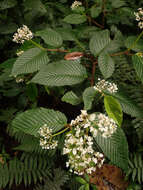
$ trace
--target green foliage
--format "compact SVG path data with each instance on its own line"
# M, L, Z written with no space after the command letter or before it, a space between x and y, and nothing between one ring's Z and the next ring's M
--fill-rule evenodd
M100 134L95 137L95 140L97 144L108 158L110 159L112 163L118 166L124 170L127 171L128 165L128 153L129 153L127 140L123 131L121 128L118 128L116 132L109 138L105 138L100 135Z
M142 40L141 40L136 43L137 44L132 45L135 41L136 40L136 36L130 36L126 39L125 44L127 48L131 48L133 50L137 52L139 51L143 51L143 44L142 46L143 42Z
M137 54L132 57L134 67L138 76L142 82L143 84L143 58L141 57L142 55L141 56Z
M49 62L49 58L47 56L46 52L39 50L41 49L35 48L31 48L33 49L28 50L21 55L16 61L14 64L12 71L12 76L17 75L25 73L31 73L39 70L42 66L47 64Z
M6 163L2 164L0 162L0 174L1 172L0 179L0 186L1 188L5 188L8 185L10 188L14 183L17 185L21 183L22 182L26 185L24 186L30 185L33 181L36 185L37 181L43 180L42 179L49 174L49 169L46 157L34 155L28 154L23 154L20 159L15 158Z
M81 98L76 95L73 91L71 91L67 92L62 98L62 101L69 103L73 105L77 105L81 103L82 99L81 101Z
M105 109L109 117L114 119L119 126L121 126L123 118L123 114L121 106L117 100L111 96L105 96L104 99L104 103Z
M43 150L39 144L38 130L46 123L49 128L53 129L53 133L61 132L62 128L72 131L70 121L74 119L83 108L90 113L99 111L103 113L106 111L109 117L113 118L119 126L116 132L109 138L104 138L99 134L95 139L94 147L105 155L106 163L110 162L126 171L128 166L128 153L133 151L142 152L143 132L142 126L143 124L143 101L142 96L143 90L142 86L143 76L142 57L143 45L142 34L138 34L137 24L134 13L138 8L143 6L142 1L131 0L106 0L104 5L102 0L86 1L82 0L82 5L73 10L71 8L72 1L64 0L20 0L0 0L0 49L1 53L0 76L0 103L2 107L0 111L1 132L0 139L0 188L7 189L8 187L13 189L20 184L28 185L35 184L35 190L45 189L58 190L64 189L79 190L89 190L91 184L82 182L81 188L76 182L74 175L68 175L65 171L65 166L66 158L62 155L64 144L65 135L55 136L60 146L55 150ZM141 153L136 153L130 156L129 164L128 177L131 182L128 189L140 189L143 180L142 157ZM20 45L16 44L12 41L12 34L24 24L27 25L34 35L33 40L27 41ZM119 89L117 93L113 94L96 91L93 87L98 78L103 78L116 83ZM25 52L17 58L15 53L21 50ZM71 56L67 53L75 53L75 56ZM80 58L76 57L78 53L82 54ZM36 185L39 180L40 184ZM93 189L97 189L94 185ZM70 178L67 185L68 178Z
M114 67L114 61L110 56L110 55L105 53L101 53L98 58L98 62L99 68L101 72L105 79L106 79L112 76L113 73L115 68Z
M142 154L138 153L133 153L135 154L131 154L130 157L129 163L129 167L128 171L126 175L129 176L131 176L132 180L138 182L140 185L143 181L143 163Z
M87 78L87 74L85 69L79 62L75 61L67 61L63 60L55 63L52 63L42 68L39 72L31 81L32 82L44 85L51 86L59 86L72 85L80 83L86 79Z
M91 37L89 46L92 53L93 54L97 56L98 55L108 46L111 40L110 41L109 31L107 30L103 30L105 31L97 32Z
M112 96L114 97L118 100L121 105L123 112L124 112L131 115L131 116L136 117L142 117L143 111L137 104L137 103L130 98L128 96L125 92L123 94L123 91L119 93L117 93L114 95Z
M58 169L54 169L53 173L54 174L50 176L45 178L44 183L44 185L36 185L38 186L34 189L37 190L48 190L46 189L55 190L59 190L63 189L61 187L69 180L69 176L68 175L65 171L60 168L56 168Z
M23 131L23 132L31 135L38 136L38 132L39 128L43 126L45 124L46 124L48 125L46 126L51 128L53 132L57 132L58 131L64 127L65 124L66 126L67 120L64 114L58 111L56 111L44 108L35 108L37 109L28 110L22 113L17 115L17 117L13 120L12 125L13 129L16 131Z
M15 0L2 0L2 2L0 2L0 10L8 9L14 7L17 3L17 1Z
M86 110L90 110L92 108L92 104L95 98L95 97L99 95L98 91L97 91L92 87L88 87L88 89L87 87L83 93L84 108Z
M60 47L62 45L63 41L61 35L52 29L48 28L48 29L36 32L36 36L40 36L44 41L46 44L56 47Z
M75 14L71 14L69 15L64 18L64 22L71 24L79 24L84 23L87 19L85 15Z

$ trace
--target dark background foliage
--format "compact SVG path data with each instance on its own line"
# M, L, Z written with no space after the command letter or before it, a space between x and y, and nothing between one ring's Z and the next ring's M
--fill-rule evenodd
M78 115L83 105L74 106L61 101L64 92L70 90L70 87L64 88L60 88L56 87L46 91L44 87L21 83L16 83L15 78L10 75L13 64L17 56L16 54L17 50L26 50L34 46L27 42L20 46L12 41L13 34L18 28L24 24L28 26L33 32L44 29L48 27L55 29L59 28L63 28L75 31L77 38L80 38L83 33L83 28L86 28L88 24L86 23L79 26L78 31L74 25L72 26L64 22L63 18L68 15L71 11L70 7L73 1L63 0L55 1L57 0L1 0L0 3L0 73L0 162L2 166L0 166L0 184L3 189L7 189L9 188L13 190L20 189L50 189L50 190L54 189L58 190L63 189L71 189L76 190L79 186L72 175L69 175L64 165L66 158L61 157L61 149L57 149L56 152L52 151L46 152L42 151L38 144L39 142L33 137L29 135L17 133L15 135L11 129L11 121L15 116L15 115L28 109L42 106L61 111L66 115L69 121ZM124 39L131 35L136 37L140 31L138 28L133 14L138 8L143 6L143 2L136 0L123 0L111 0L106 2L105 29L109 29L114 32L118 31L121 36L119 37ZM143 171L143 164L138 164L138 159L142 160L143 146L143 119L140 119L124 114L123 130L125 131L128 140L130 153L132 153L130 157L131 161L129 168L131 167L129 180L133 183L139 184L143 181L140 177L139 171ZM115 67L116 67L115 72L112 77L114 81L129 93L131 98L135 100L139 106L143 107L143 86L137 77L131 63L131 58L124 56L115 57L116 62ZM65 48L78 49L74 43L67 41L63 44ZM101 24L102 17L103 13L101 12L95 20ZM87 4L92 5L94 1L83 0L83 4L86 6ZM77 91L83 91L82 87L76 85ZM58 53L55 53L55 59L63 56ZM85 46L87 42L83 36L82 42ZM95 75L100 76L98 66ZM99 111L101 108L101 102L98 105ZM90 24L97 27L94 23ZM38 37L35 41L39 42ZM63 143L61 140L61 148ZM64 183L69 179L68 183ZM6 180L9 182L7 186Z

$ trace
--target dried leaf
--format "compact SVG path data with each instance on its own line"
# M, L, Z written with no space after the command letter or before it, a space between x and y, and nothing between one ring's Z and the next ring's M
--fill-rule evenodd
M124 176L122 170L119 168L115 166L107 164L104 164L101 168L96 170L97 171L93 173L90 179L90 182L96 185L98 190L110 190L110 184L112 184L115 188L116 189L121 190L125 190L127 188L128 184L128 182L124 180ZM105 179L107 181L109 185L108 185L104 183Z
M64 59L67 60L74 60L79 59L79 58L84 56L85 55L81 52L72 52L74 53L69 53L65 55Z

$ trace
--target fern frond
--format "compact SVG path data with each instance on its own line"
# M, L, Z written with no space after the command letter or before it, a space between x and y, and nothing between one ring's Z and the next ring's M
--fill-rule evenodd
M135 153L130 155L129 163L129 167L128 171L126 175L131 177L133 181L137 182L141 184L143 181L143 161L142 154L138 153Z
M29 185L34 182L36 185L37 181L39 181L43 180L48 174L49 176L49 169L47 159L47 157L39 155L29 154L23 154L21 158L20 159L16 158L15 158L4 164L0 163L0 188L4 188L7 186L11 187L14 182L17 186L18 185L22 182L23 182L25 186Z
M45 181L45 184L44 185L40 185L40 184L34 189L36 190L48 190L46 189L53 190L62 190L61 187L62 186L69 180L69 176L68 175L65 171L60 168L56 168L58 169L54 169L53 176L49 177L46 177L44 181Z

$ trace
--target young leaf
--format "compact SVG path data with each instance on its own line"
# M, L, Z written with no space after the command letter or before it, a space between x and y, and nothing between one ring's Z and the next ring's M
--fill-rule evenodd
M94 99L98 93L98 91L97 91L92 87L88 87L88 89L87 87L83 93L84 108L86 110L90 110L92 108L92 104L94 100Z
M118 125L121 126L123 118L123 114L122 109L120 104L114 97L110 96L104 96L104 103L105 109L109 117L115 120Z
M110 39L109 31L108 30L105 30L97 32L91 37L89 45L91 51L94 55L98 55L104 48L108 46L111 40Z
M52 63L42 68L40 71L31 81L32 82L48 86L59 86L72 85L80 83L86 79L87 77L87 75L85 67L81 65L78 61L63 61L63 60L58 62Z
M56 47L60 47L62 45L63 41L61 35L57 32L52 29L49 28L41 31L36 32L36 36L40 36L44 41L46 44Z
M70 91L68 92L62 97L62 101L69 103L73 105L77 105L81 103L81 98L77 96L74 92Z
M36 136L38 135L37 131L38 131L40 127L41 127L45 124L47 124L47 127L51 128L54 131L52 132L56 132L58 131L64 127L65 124L66 126L67 120L64 114L58 111L56 111L44 108L38 108L36 109L28 110L16 116L12 123L12 126L15 131L23 131L24 133Z
M98 62L99 68L101 72L105 79L106 79L112 76L113 73L115 68L114 64L114 60L110 57L110 55L105 53L101 53L98 58Z
M135 69L137 74L143 84L143 57L140 56L139 53L133 56L132 57L133 65Z
M71 24L79 24L84 23L87 19L88 18L84 15L76 14L71 14L67 16L64 18L64 20L65 22Z
M95 140L98 145L102 150L106 156L110 159L112 163L116 165L126 171L128 167L128 145L127 140L124 133L122 129L118 127L116 131L111 137L107 138L102 137L102 135L98 134L96 138L95 136Z
M24 52L21 56L17 58L16 62L15 62L12 70L12 74L13 76L26 73L31 73L39 70L42 66L47 64L49 61L49 59L46 52L44 51L42 51L38 48L33 48L31 49L30 49Z
M90 186L89 188L90 185L89 184L85 184L85 190L90 190Z
M82 177L76 177L76 181L77 181L82 184L83 184L83 185L87 183Z

